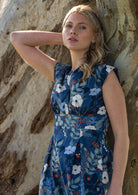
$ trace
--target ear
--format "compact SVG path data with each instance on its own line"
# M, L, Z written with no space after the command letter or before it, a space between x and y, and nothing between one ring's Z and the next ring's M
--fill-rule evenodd
M95 33L92 38L91 42L94 43L96 43L97 33Z
M94 43L96 42L95 38L93 38L91 42Z

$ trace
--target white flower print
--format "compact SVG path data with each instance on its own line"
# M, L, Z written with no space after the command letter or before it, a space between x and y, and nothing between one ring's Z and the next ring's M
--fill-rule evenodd
M59 115L57 115L59 116L55 115L55 123L56 121L55 126L57 127L58 126L62 126L63 125L63 121Z
M70 85L70 83L71 75L68 75L67 78L67 84Z
M105 195L107 194L108 190L106 188L105 191Z
M83 135L83 132L80 128L80 137L84 136Z
M112 72L112 70L115 68L109 65L106 65L106 70L109 74L111 70Z
M76 148L76 146L69 146L65 148L65 150L64 154L71 154L75 152Z
M86 129L96 130L95 126L87 125L89 126L85 126L85 130Z
M58 84L57 84L55 92L58 93L62 92L67 89L66 88L64 85Z
M69 111L68 106L69 105L65 104L65 113L68 114L69 114Z
M65 109L65 102L63 102L60 104L60 108L63 113Z
M80 173L81 171L81 166L79 165L73 165L72 175L73 173L75 175Z
M101 106L103 107L100 107L97 113L97 114L104 115L106 112L105 106Z
M102 182L103 184L107 184L109 181L109 179L107 171L103 171L102 178Z
M92 88L94 89L90 89L90 94L88 94L94 96L98 94L101 90L100 88Z
M102 162L102 158L98 160L98 164L97 168L100 170L103 170Z
M44 166L44 172L45 172L48 166L47 162Z
M64 102L63 101L60 105L60 107L61 111L67 113L65 114L69 114L69 112L67 104Z
M67 137L67 134L65 130L64 131L63 129L64 137Z
M82 97L78 94L74 96L73 95L72 102L72 106L75 107L80 107L82 105L83 101Z

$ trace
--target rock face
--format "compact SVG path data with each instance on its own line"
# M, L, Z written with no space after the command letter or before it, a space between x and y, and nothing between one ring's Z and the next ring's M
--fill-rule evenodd
M18 30L25 30L29 29L36 30L44 30L61 32L61 27L62 21L66 13L72 6L83 3L90 3L95 4L95 1L89 1L83 0L77 1L65 0L28 0L2 0L0 3L0 61L0 155L0 195L38 195L38 186L43 162L52 133L54 119L50 104L50 97L53 83L26 64L16 52L10 43L9 38L10 31ZM96 0L97 8L99 15L102 19L103 25L106 32L106 37L108 44L112 49L115 55L110 57L110 63L115 63L119 70L122 87L124 91L126 99L128 115L130 141L131 141L129 157L124 184L124 195L134 194L138 194L137 177L138 167L137 163L138 159L138 154L137 150L138 146L137 138L138 132L137 116L138 108L138 95L137 56L138 56L136 43L137 37L136 31L137 27L137 1L126 0L108 1ZM59 46L41 47L44 52L60 61L70 64L70 58L68 52L64 47Z
M130 148L128 161L125 178L124 185L124 195L134 194L138 194L138 184L137 186L138 178L137 174L138 170L138 143L137 139L138 135L138 46L137 44L138 36L137 32L138 28L137 20L138 18L137 11L138 5L138 1L124 0L116 0L118 1L110 0L103 1L101 0L97 0L97 7L99 15L101 18L106 31L106 37L108 44L112 49L115 55L111 59L111 61L119 70L121 81L121 85L124 91L126 99L127 110L128 116L129 134L130 138Z

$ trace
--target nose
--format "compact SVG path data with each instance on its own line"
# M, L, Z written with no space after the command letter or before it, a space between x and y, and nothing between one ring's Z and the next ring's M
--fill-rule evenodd
M77 29L74 27L72 27L70 32L72 35L76 35L77 33Z

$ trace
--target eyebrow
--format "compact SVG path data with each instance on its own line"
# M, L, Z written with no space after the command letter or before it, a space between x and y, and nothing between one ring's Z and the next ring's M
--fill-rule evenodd
M88 25L88 24L84 22L80 22L77 24L83 24ZM72 23L74 22L68 21L65 23Z

